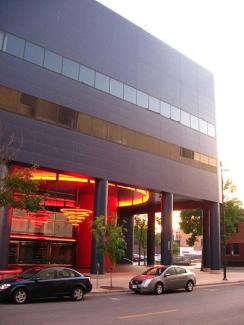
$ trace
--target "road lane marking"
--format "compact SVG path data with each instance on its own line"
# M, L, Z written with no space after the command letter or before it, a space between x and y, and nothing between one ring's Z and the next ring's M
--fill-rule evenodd
M173 309L169 310L161 311L157 312L153 312L140 314L134 314L123 316L117 317L120 319L126 319L131 318L144 317L157 315L161 315L166 313L177 312L181 310L178 309Z

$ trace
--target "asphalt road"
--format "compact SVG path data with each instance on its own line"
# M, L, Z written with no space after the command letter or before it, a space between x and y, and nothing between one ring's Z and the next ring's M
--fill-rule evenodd
M244 325L244 284L217 285L216 286L198 287L192 292L188 293L182 291L167 293L160 296L150 295L140 295L132 293L98 296L88 294L83 302L72 302L67 299L60 301L54 300L38 301L24 305L14 305L6 303L0 303L0 325L41 325L74 325L78 324L87 325L109 325L130 324L137 325L164 324L183 325L187 324L202 325L206 324L223 325Z

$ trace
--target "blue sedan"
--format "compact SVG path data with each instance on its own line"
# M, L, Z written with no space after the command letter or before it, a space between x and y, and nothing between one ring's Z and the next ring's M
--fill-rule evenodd
M69 296L73 301L79 301L83 299L84 295L92 290L92 285L89 277L83 275L77 271L69 268L61 267L55 267L47 268L36 267L29 269L19 275L15 278L6 279L0 281L0 298L3 300L10 300L18 304L23 304L31 299Z

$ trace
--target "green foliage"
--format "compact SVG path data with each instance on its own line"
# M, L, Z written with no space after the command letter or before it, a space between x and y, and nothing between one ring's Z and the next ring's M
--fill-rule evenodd
M178 256L180 254L180 250L179 243L175 241L173 241L173 254L174 256Z
M236 187L229 178L225 183L223 188L224 192L224 201L223 205L225 218L225 235L224 237L226 241L236 230L236 226L238 222L244 220L244 213L241 207L242 202L233 196L236 190ZM201 213L202 213L200 209L196 209L194 210L183 210L180 216L181 220L180 223L180 227L184 232L191 235L187 241L188 246L194 246L198 236L202 235L202 220Z
M144 257L146 255L147 241L147 219L146 215L135 215L134 220L134 232L135 242L138 243L139 247L139 255L140 257L143 249L143 253ZM140 264L140 259L139 257L138 264L139 266ZM144 258L144 262L145 264L145 260Z
M179 224L180 224L180 228L187 234L190 234L190 236L187 240L187 244L190 246L194 246L198 236L202 235L202 213L201 209L190 209L186 210L182 210L180 216L181 220Z
M102 255L108 256L112 265L115 265L117 261L123 257L125 253L126 245L123 232L123 227L118 225L115 217L110 220L106 225L104 221L105 217L101 215L96 217L96 219L91 223L92 227L92 233L94 238L96 242L97 251Z
M161 233L155 233L155 246L157 247L161 245Z
M147 231L147 219L145 215L135 215L134 220L134 231L135 241L139 244L140 240L143 244L145 248L146 247Z
M234 198L235 199L231 199L224 202L225 222L225 240L227 240L235 231L236 233L236 227L237 223L243 220L244 220L244 214L241 208L240 209L241 204L241 200L240 202L239 200Z
M20 209L24 209L30 212L34 212L44 209L41 205L41 197L37 193L39 189L39 182L31 179L31 172L32 168L27 168L18 170L11 174L9 174L2 179L1 178L0 197L0 207L8 207Z

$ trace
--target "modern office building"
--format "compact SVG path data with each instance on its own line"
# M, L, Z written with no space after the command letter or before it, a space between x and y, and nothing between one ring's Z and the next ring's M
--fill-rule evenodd
M163 224L161 248L162 263L169 264L172 259L172 210L197 207L203 209L203 245L204 267L215 270L220 269L218 167L213 77L210 72L166 44L97 2L90 0L59 0L47 1L11 0L0 2L0 117L3 130L0 141L3 145L13 135L15 149L11 162L2 169L2 174L36 164L40 167L33 174L33 179L41 180L40 192L48 194L42 202L46 209L38 214L29 214L23 211L1 209L0 234L0 252L2 260L8 258L9 264L29 265L34 264L64 264L90 268L95 273L99 260L100 274L105 270L104 260L96 254L96 248L91 236L90 221L100 214L105 215L108 220L114 216L126 221L127 259L132 259L133 235L133 214L148 213L148 264L154 263L154 232L155 212L161 211ZM11 231L6 227L11 219ZM83 218L82 224L76 221L79 217Z

